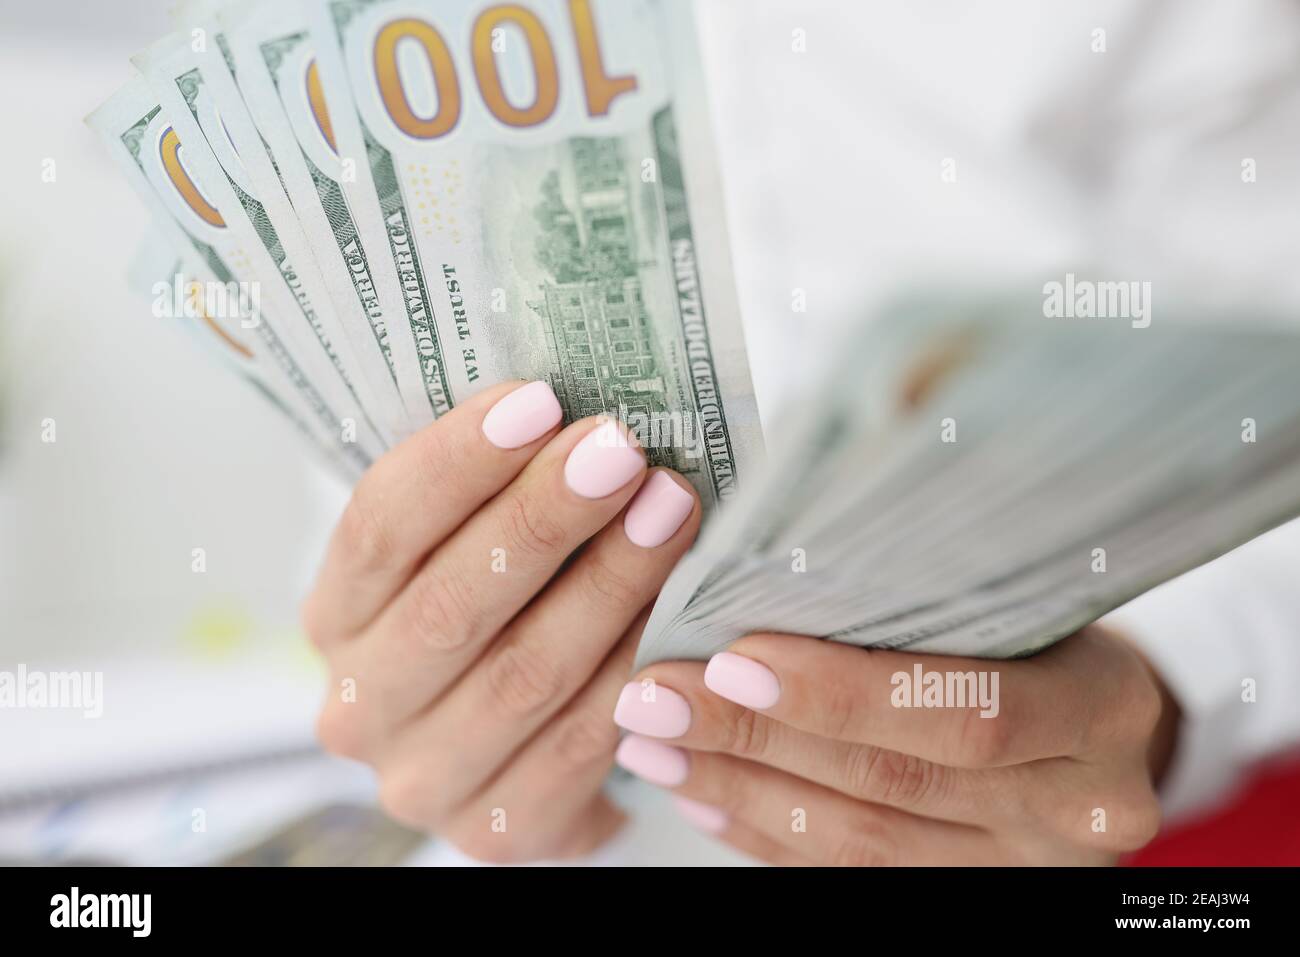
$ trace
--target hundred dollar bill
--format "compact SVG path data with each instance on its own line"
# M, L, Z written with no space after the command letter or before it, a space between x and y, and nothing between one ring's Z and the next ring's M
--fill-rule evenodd
M253 310L238 309L219 331L257 372L257 379L284 401L303 409L315 433L362 469L384 450L378 436L368 431L356 410L323 393L316 383L334 372L314 351L302 352L289 337L275 309L284 305L274 298L262 306L262 281L251 264L246 245L233 235L182 155L179 138L143 78L134 78L86 120L104 141L115 161L170 235L176 249L184 255L188 274L215 288L231 289L237 299L246 291Z
M302 196L290 190L291 170L283 158L295 159L294 152L275 154L275 146L255 124L252 114L258 99L241 94L230 43L217 20L217 3L207 4L206 16L194 15L186 29L154 48L151 64L154 81L181 92L230 178L244 174L255 190L252 195L267 214L285 252L293 262L301 262L304 287L310 289L312 301L323 303L323 324L343 331L357 367L369 386L369 399L362 398L373 419L379 420L389 441L406 437L413 430L390 351L383 315L372 286L339 256L339 247L315 243L312 236L322 224L305 218L300 208ZM233 151L222 149L227 138Z
M413 429L448 412L456 400L444 365L442 343L426 300L400 283L408 258L400 236L372 246L363 239L342 183L356 161L345 162L339 156L322 90L312 40L298 4L241 3L229 4L219 16L234 61L236 76L249 110L275 159L286 188L324 272L334 300L367 317L375 339L383 349L394 382L403 397Z
M317 64L339 157L357 174L343 188L368 250L387 242L400 249L399 286L432 311L452 388L459 398L507 377L549 380L570 419L600 413L623 417L655 463L674 466L693 482L708 509L734 494L761 451L761 437L737 311L724 223L720 182L713 158L691 6L677 0L537 0L507 5L478 0L315 0L308 4Z
M213 93L213 76L225 69L218 43L204 35L200 44L187 34L172 34L133 58L183 146L177 158L201 187L201 196L240 244L253 269L263 281L263 291L280 304L279 315L296 320L289 329L300 355L322 356L333 371L316 385L349 406L365 429L388 447L405 423L405 413L395 392L387 403L381 403L373 390L376 362L386 378L381 354L355 354L321 279L319 270L272 164L237 96L219 111ZM237 130L243 150L233 142ZM257 182L249 169L258 169Z

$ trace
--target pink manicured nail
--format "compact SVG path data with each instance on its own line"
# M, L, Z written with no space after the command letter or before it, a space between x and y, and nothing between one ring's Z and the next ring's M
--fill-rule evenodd
M626 536L636 545L647 548L652 548L664 544L675 534L694 508L694 497L664 472L655 472L640 488L626 514L624 524Z
M684 734L690 727L692 716L690 705L683 696L672 690L658 685L644 687L640 682L630 682L622 689L614 714L615 723L626 730L659 738L676 738Z
M686 820L699 829L711 834L719 834L728 827L730 820L729 815L720 808L680 796L674 796L673 802L679 812Z
M626 770L651 783L662 787L671 788L679 786L685 782L689 772L689 760L685 751L644 737L629 735L623 739L616 751L615 761Z
M599 426L581 440L571 452L565 466L565 479L571 490L584 498L593 499L604 498L621 488L638 475L644 466L644 458L615 421L609 421Z
M713 656L707 665L704 679L706 687L718 695L748 708L759 710L770 708L779 700L781 691L779 679L770 669L756 661L730 652L723 652Z
M509 450L517 449L529 444L548 432L562 420L562 409L551 387L544 381L535 381L519 388L500 399L488 412L482 423L482 430L490 442L499 448Z

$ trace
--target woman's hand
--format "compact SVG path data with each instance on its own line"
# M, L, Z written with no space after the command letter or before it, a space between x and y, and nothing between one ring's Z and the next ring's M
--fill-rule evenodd
M616 423L585 420L559 432L561 409L548 385L540 383L497 386L459 407L381 459L360 481L334 535L318 583L303 608L306 631L329 663L331 689L319 719L319 735L328 750L373 764L379 775L381 803L396 819L443 836L473 857L496 862L585 854L612 834L622 818L600 793L618 738L608 717L627 675L650 602L699 529L700 508L686 480L664 471L647 473L643 454Z
M705 665L676 662L653 666L624 688L615 713L615 722L633 733L619 745L618 763L650 782L675 791L679 808L693 823L743 851L770 862L854 865L1035 864L1105 864L1151 840L1161 819L1152 784L1170 757L1178 710L1154 674L1126 642L1092 626L1033 659L989 661L874 651L806 638L777 635L749 635ZM903 707L926 702L926 694L903 699L916 688L916 668L944 676L943 690L928 699L946 707ZM967 707L953 707L957 683L946 676L969 673Z

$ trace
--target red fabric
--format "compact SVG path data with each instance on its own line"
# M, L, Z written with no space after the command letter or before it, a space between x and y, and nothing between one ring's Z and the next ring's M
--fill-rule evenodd
M1124 862L1131 866L1293 866L1300 865L1300 759L1291 759L1285 763L1261 769L1233 802L1205 817L1188 822L1161 834L1151 843Z

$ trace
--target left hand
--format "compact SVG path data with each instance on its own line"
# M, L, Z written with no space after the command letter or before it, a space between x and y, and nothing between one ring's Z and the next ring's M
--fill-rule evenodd
M801 637L752 634L708 663L671 662L652 666L625 687L614 720L629 731L617 754L624 768L676 793L679 809L694 823L744 852L772 863L856 865L1037 864L1108 864L1153 838L1161 820L1153 785L1170 757L1178 710L1156 675L1126 642L1094 625L1035 657L1012 661L966 659L870 650ZM901 707L918 663L924 673L983 673L993 706Z

